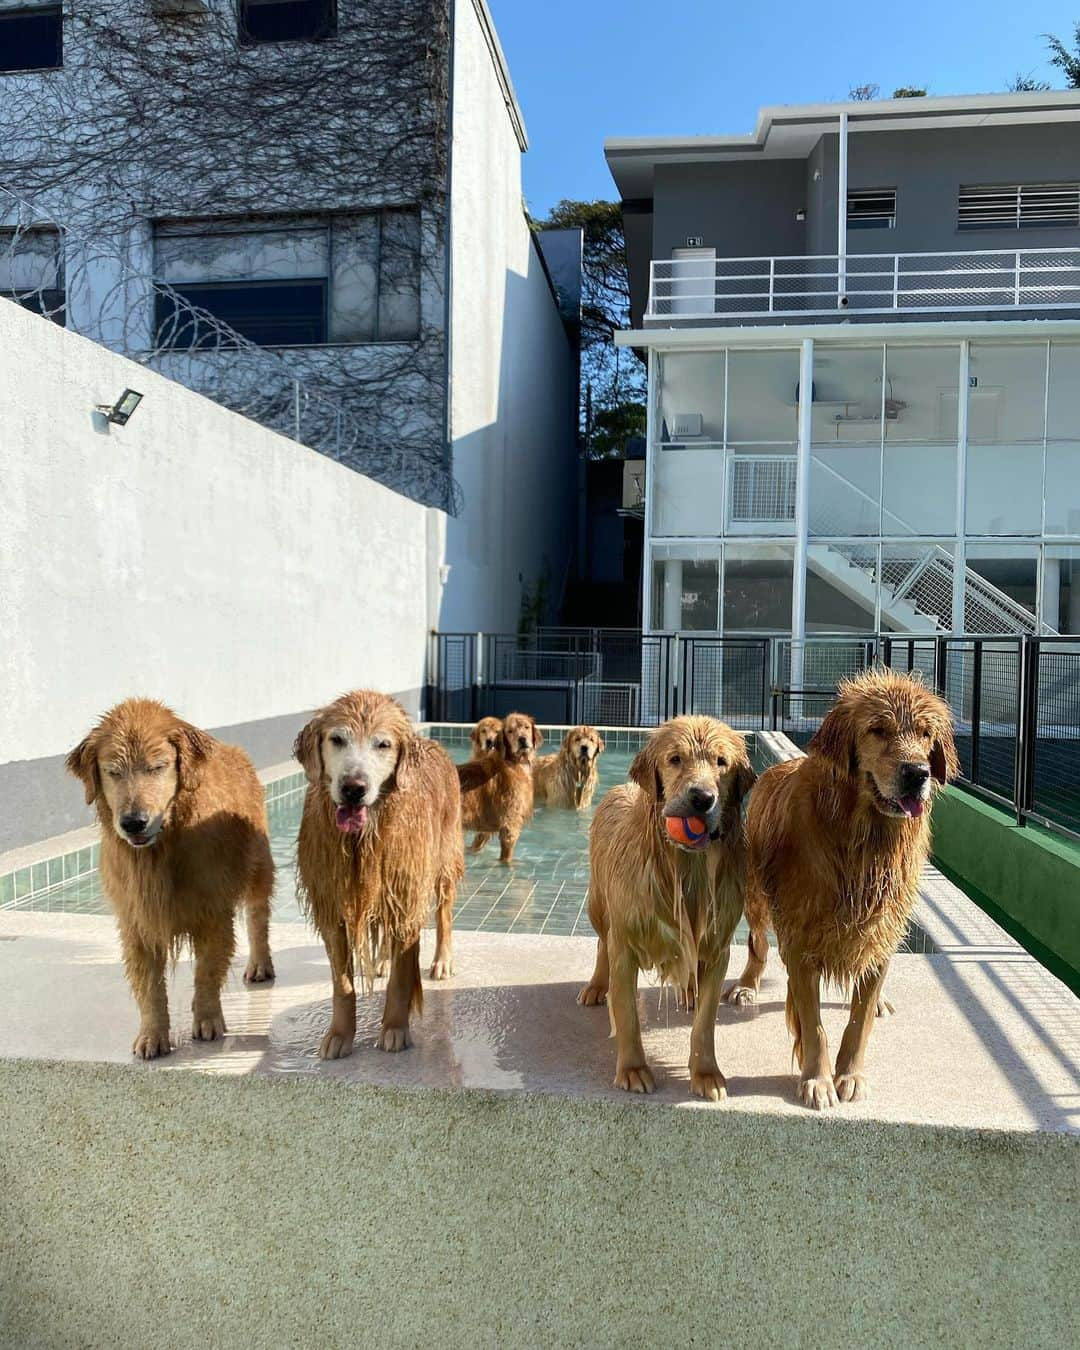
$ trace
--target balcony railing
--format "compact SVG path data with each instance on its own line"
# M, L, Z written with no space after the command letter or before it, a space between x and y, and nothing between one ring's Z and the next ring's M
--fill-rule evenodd
M854 255L834 255L656 260L651 262L649 302L644 322L655 324L776 316L833 316L844 313L875 315L953 311L994 311L1080 309L1080 247L1072 248Z

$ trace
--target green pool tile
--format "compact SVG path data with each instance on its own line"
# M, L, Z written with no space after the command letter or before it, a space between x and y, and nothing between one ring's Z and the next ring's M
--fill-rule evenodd
M14 903L15 895L14 874L8 873L0 877L0 909L9 907Z

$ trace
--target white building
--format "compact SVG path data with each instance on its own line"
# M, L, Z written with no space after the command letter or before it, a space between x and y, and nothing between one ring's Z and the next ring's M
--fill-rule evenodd
M643 625L647 631L808 635L869 632L1080 633L1080 92L1050 93L763 109L751 136L609 140L606 155L624 202L635 328L618 339L643 353L649 372Z
M557 605L574 541L577 371L576 333L563 319L539 245L522 211L521 160L528 138L485 0L89 0L69 14L59 5L0 1L0 292L328 454L430 506L429 548L446 582L430 627L515 629L524 593L543 587ZM238 347L233 331L261 349Z

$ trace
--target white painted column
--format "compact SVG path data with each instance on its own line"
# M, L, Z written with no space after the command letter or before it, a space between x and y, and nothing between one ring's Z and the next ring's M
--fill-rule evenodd
M841 112L839 122L838 191L837 218L838 222L837 237L838 270L837 275L837 308L843 307L847 289L847 206L848 184L848 112Z
M664 564L663 609L663 630L667 632L678 632L682 625L683 564L681 560L669 559Z
M970 364L970 343L965 339L961 344L958 380L958 404L955 523L956 538L953 573L951 628L955 634L963 633L965 629L966 561L965 533L966 523L966 475L968 428L968 407Z
M800 351L796 494L795 499L795 537L793 567L791 627L792 631L791 682L793 687L801 686L803 671L803 645L805 641L805 611L809 509L812 420L813 363L813 339L803 339Z
M1044 555L1042 562L1042 577L1040 622L1059 632L1060 603L1061 559Z
M656 628L656 617L652 613L653 575L652 545L654 510L654 495L656 440L656 422L655 411L659 396L658 383L660 364L654 351L650 346L647 357L645 490L642 565L642 631L647 634Z

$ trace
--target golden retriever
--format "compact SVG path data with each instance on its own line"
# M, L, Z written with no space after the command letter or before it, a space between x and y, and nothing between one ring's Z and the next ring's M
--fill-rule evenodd
M580 724L566 733L558 753L537 758L533 768L534 802L569 809L586 810L591 806L599 779L598 758L605 748L605 743L596 728Z
M533 792L532 773L535 750L543 743L543 737L533 718L527 714L512 712L503 722L499 748L485 756L493 775L479 787L464 791L462 802L462 820L464 828L476 832L468 851L480 852L496 832L500 841L500 863L512 865L514 849L521 832L533 815Z
M452 911L457 883L464 873L460 780L481 781L494 767L468 764L458 771L441 745L416 734L404 709L388 696L370 690L345 694L315 714L298 736L293 751L308 778L298 842L297 867L300 896L326 947L332 974L332 1016L318 1052L322 1059L335 1059L351 1054L356 1031L355 964L369 988L381 960L389 958L389 974L378 1046L393 1053L410 1046L410 1012L423 1010L419 960L420 930L434 898L437 902L436 945L430 977L443 980L452 974Z
M470 734L470 740L473 760L479 760L489 753L500 748L503 729L503 723L500 718L489 716L480 720L472 730Z
M645 1094L654 1091L654 1078L644 1058L636 1000L638 969L657 970L660 980L696 997L689 1063L691 1092L714 1102L726 1096L726 1083L715 1059L714 1026L733 935L744 906L745 852L741 804L755 779L743 738L723 723L703 715L673 718L658 729L632 762L629 783L612 789L602 798L591 826L589 916L598 937L595 971L577 1000L586 1007L607 1001L617 1046L615 1086ZM709 834L699 849L672 842L664 818L697 816L704 821Z
M788 975L786 1014L801 1075L797 1096L805 1105L820 1109L867 1096L863 1059L889 961L905 935L917 898L919 877L931 845L930 814L934 791L959 772L948 707L916 679L887 670L873 670L840 683L837 700L808 746L808 756L770 767L760 778L747 808L749 867L746 911L751 927L746 968L728 997L734 1002L751 1002L756 996L768 951L767 930L771 922ZM833 1071L820 1016L820 986L823 979L853 990L850 1014Z
M269 943L270 899L274 882L264 792L249 757L237 747L222 744L157 701L130 698L111 709L65 759L68 770L84 783L87 803L95 806L101 824L100 871L103 888L117 918L127 976L141 1018L132 1053L147 1060L168 1053L171 1047L165 970L187 939L195 952L193 1038L211 1041L226 1034L220 995L235 948L234 914L241 905L246 909L249 956L244 980L257 983L275 978Z

